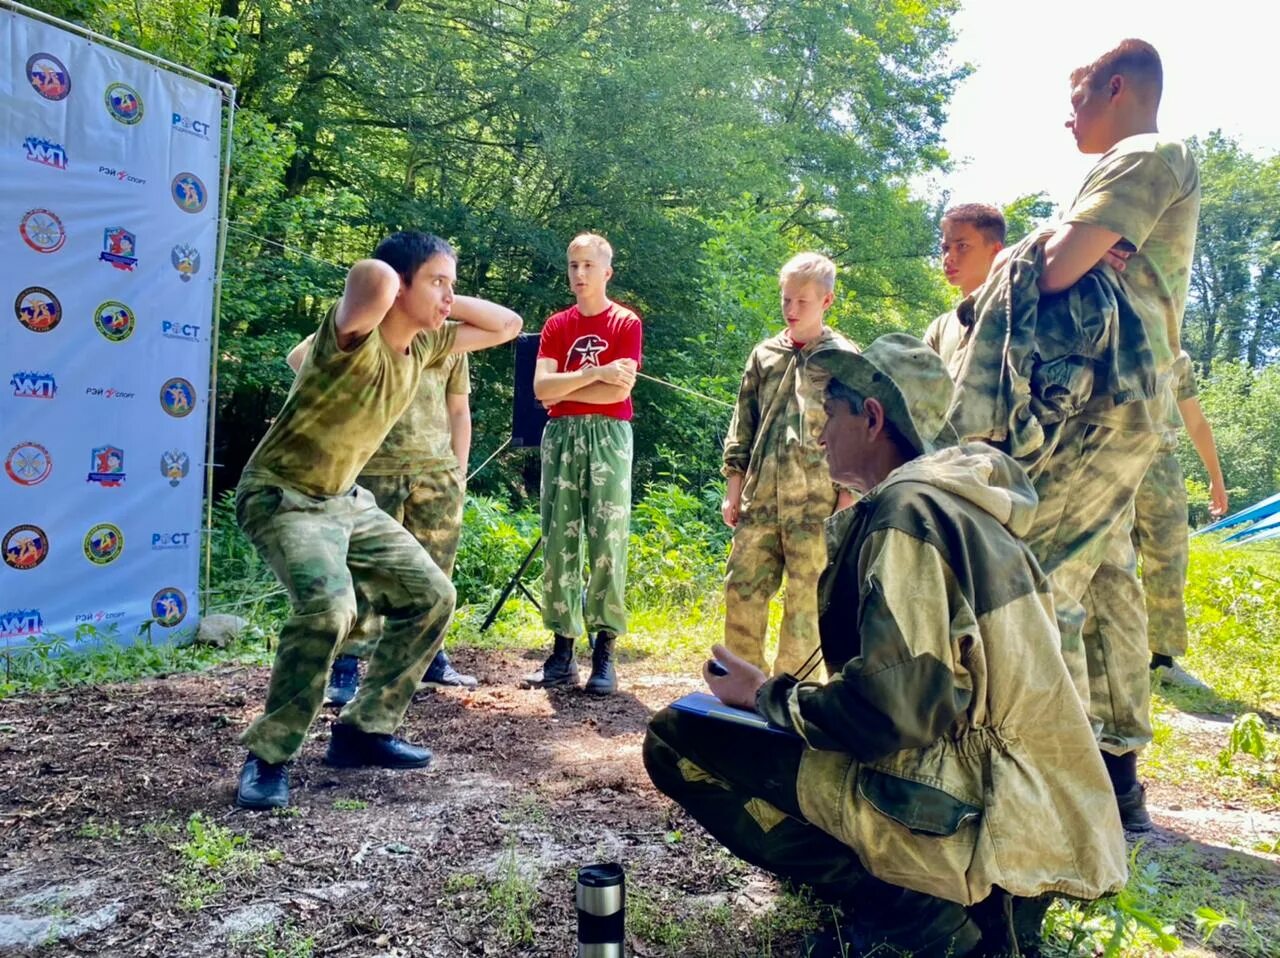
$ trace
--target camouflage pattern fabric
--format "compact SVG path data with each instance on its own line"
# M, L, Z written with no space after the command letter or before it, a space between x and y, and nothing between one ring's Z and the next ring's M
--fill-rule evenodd
M1128 515L1135 493L1159 446L1159 435L1149 432L1126 432L1085 422L1081 416L1063 423L1052 452L1034 481L1040 504L1025 539L1050 582L1062 645L1062 653L1082 702L1093 703L1084 645L1085 593L1107 554L1116 517ZM1115 687L1127 687L1135 677L1111 677ZM1095 730L1101 727L1103 716L1090 714ZM1147 665L1145 658L1141 670L1145 682Z
M345 494L416 395L423 369L440 365L448 357L456 340L458 323L446 322L440 330L419 332L412 342L410 357L390 349L377 328L353 349L344 351L337 346L336 304L325 316L281 410L251 456L243 472L242 481L287 487L317 498Z
M446 577L451 579L460 538L465 495L462 477L455 457L453 468L405 476L361 475L361 485L368 489L381 509L407 529L427 552ZM342 648L341 653L367 659L382 631L382 617L377 614L363 591L357 589L357 622Z
M817 440L826 421L823 409L825 378L809 365L815 352L838 345L853 351L855 347L835 331L824 327L822 335L797 350L785 331L756 346L748 361L725 442L723 472L744 472L739 518L726 571L725 645L768 672L764 657L769 604L785 577L787 583L777 656L773 665L775 675L801 668L817 646L817 581L825 562L823 524L835 508L838 492L830 477L825 455Z
M441 644L455 604L454 587L409 532L379 508L369 492L357 486L343 496L313 497L288 487L264 486L242 481L237 494L238 523L288 591L293 612L281 630L264 712L239 739L256 756L272 764L292 759L300 749L310 725L322 707L325 685L335 652L355 622L357 587L365 593L376 611L386 617L385 628L370 657L366 676L355 698L341 711L340 720L370 733L392 733L399 726L420 679Z
M584 539L589 573L586 592L585 627L588 632L606 631L621 636L626 630L625 592L631 501L632 430L630 422L603 415L580 415L550 419L542 437L541 514L544 550L543 619L545 626L556 634L577 638L584 630L582 579Z
M1180 463L1172 452L1160 452L1139 488L1135 501L1134 545L1141 557L1141 578L1148 624L1148 642L1151 653L1176 657L1184 655L1188 647L1188 635L1184 596L1189 560L1189 529L1186 490Z
M1151 741L1149 653L1147 643L1147 617L1144 607L1143 587L1137 579L1136 556L1131 539L1134 511L1130 506L1106 537L1106 552L1087 589L1082 604L1087 614L1083 637L1089 683L1091 715L1102 724L1098 742L1104 751L1118 755L1139 750Z
M388 434L378 450L361 471L358 483L372 489L371 477L411 475L455 468L458 460L452 448L447 396L452 395L465 395L471 392L468 353L451 353L437 366L424 369L418 391L413 401Z

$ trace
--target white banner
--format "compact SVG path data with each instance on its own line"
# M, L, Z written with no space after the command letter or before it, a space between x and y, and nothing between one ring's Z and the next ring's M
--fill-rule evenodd
M74 647L107 637L130 642L147 622L156 640L195 626L208 404L220 164L221 97L217 89L10 10L0 13L0 469L0 649L60 636Z

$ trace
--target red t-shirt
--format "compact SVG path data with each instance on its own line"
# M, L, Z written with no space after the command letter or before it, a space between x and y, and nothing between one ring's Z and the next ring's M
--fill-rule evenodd
M551 316L541 329L538 359L555 359L557 372L572 372L585 367L605 365L617 359L631 358L640 366L642 359L642 325L639 316L627 307L611 302L604 312L591 316L583 316L576 305ZM633 419L633 404L630 397L623 401L611 404L598 404L567 401L556 403L549 412L552 418L577 415L598 414L624 420Z

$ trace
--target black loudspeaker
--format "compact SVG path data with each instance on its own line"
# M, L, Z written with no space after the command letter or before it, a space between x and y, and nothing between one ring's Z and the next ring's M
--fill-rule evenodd
M513 422L511 446L534 448L540 447L543 430L548 418L548 413L534 396L533 381L540 339L539 333L523 333L515 341Z

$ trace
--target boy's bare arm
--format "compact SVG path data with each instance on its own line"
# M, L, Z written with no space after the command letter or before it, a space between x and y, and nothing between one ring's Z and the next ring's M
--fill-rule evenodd
M726 494L722 504L722 517L725 524L731 528L736 528L740 517L740 505L742 488L744 480L744 474L740 472L732 472L726 478Z
M1118 271L1122 271L1126 260L1133 250L1113 249L1124 238L1118 233L1092 224L1072 223L1054 230L1045 245L1045 265L1038 282L1041 293L1060 292L1072 286L1092 268L1104 261Z
M1205 467L1210 479L1210 514L1215 518L1226 514L1228 507L1228 496L1211 427L1197 398L1192 397L1179 401L1178 406L1189 435L1200 459Z
M299 371L309 352L315 336L313 332L297 344L286 357L286 361L292 370L296 373Z
M505 343L519 335L524 322L517 313L503 306L480 298L467 296L455 296L450 317L460 322L452 352L459 353L481 350Z
M572 372L556 372L557 362L553 359L544 357L537 360L533 382L535 397L544 404L562 401L586 387L597 385L624 387L626 391L617 399L584 399L585 402L616 402L626 398L634 384L636 364L632 359L619 359L602 366L583 367Z
M390 265L379 260L365 259L354 264L348 274L343 294L337 308L335 319L338 346L345 351L353 348L379 326L394 303L403 281Z
M457 460L464 479L466 475L472 434L472 425L468 393L450 393L445 396L450 429L450 440L452 450Z

